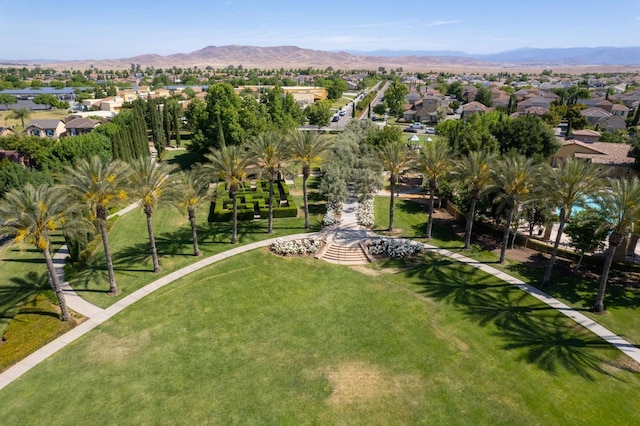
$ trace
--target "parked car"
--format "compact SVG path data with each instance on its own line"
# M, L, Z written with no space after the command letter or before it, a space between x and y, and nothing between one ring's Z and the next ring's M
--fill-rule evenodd
M403 132L412 133L417 133L417 129L414 128L410 126L409 127L405 127L403 130Z
M338 122L340 118L340 116L338 115L334 115L331 120L333 122Z
M340 110L339 112L339 116L343 116L346 115L346 110Z
M410 125L410 127L414 129L424 129L424 125L418 122L416 122Z
M425 133L428 134L434 134L436 133L435 128L431 127L426 127L425 129Z

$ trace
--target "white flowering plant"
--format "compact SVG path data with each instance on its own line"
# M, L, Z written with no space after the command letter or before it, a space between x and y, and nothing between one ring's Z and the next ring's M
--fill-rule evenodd
M374 225L374 198L366 198L363 202L359 203L357 213L357 223L363 226L370 227Z
M416 255L422 253L424 249L423 244L409 240L403 239L384 237L380 237L378 238L372 239L368 245L369 252L373 255L379 255L394 258L404 258Z
M340 213L335 210L332 206L328 206L325 214L323 218L323 226L327 227L330 226L335 225L340 223Z
M277 254L285 256L290 255L308 255L315 254L320 248L322 241L320 238L314 236L312 237L303 239L286 241L279 238L277 239L269 246L270 250Z

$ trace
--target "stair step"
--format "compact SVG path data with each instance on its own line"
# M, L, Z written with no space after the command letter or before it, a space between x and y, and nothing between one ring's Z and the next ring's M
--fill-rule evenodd
M333 244L326 251L322 256L322 259L331 263L346 264L350 264L352 265L369 263L369 259L363 251L361 247L341 246Z

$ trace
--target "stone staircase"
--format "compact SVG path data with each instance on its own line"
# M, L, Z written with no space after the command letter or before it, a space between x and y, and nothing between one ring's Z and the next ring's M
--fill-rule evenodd
M371 258L365 250L362 244L341 245L330 241L327 241L322 249L316 257L330 263L346 265L361 265L371 262Z

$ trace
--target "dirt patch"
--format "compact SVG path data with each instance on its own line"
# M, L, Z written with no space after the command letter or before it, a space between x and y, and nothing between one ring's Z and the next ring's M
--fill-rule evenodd
M341 364L327 373L327 377L333 389L332 393L327 402L331 405L337 405L373 402L403 395L413 395L424 387L419 377L412 375L394 375L386 372L375 365L362 362L354 362Z

